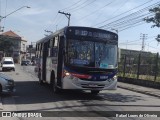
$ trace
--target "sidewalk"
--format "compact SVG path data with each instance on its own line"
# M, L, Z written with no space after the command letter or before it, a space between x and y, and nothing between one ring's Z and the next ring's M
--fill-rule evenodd
M133 91L145 94L157 97L160 97L160 89L157 89L146 87L141 86L137 85L130 84L121 82L118 82L118 87L121 88Z

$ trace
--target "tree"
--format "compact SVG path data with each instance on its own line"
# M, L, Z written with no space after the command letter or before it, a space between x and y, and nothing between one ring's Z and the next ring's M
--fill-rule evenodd
M11 49L13 45L14 44L10 41L12 40L9 40L9 38L1 36L0 37L0 51L2 51L6 53L11 53L12 51L12 49Z
M152 27L156 27L160 28L160 5L156 7L149 10L149 12L153 13L155 15L152 17L148 17L144 19L147 23L155 23L150 27L154 28ZM160 41L160 34L158 34L156 39L159 43Z

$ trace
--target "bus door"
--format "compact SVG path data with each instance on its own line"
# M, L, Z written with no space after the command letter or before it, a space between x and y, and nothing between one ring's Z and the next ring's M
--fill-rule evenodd
M64 47L64 36L60 36L59 39L59 46L58 55L58 59L57 72L57 86L62 87L62 77L63 65L63 61L64 57L63 59Z
M42 79L45 80L46 80L46 62L48 54L48 43L46 43L48 42L44 43L43 49L42 62Z

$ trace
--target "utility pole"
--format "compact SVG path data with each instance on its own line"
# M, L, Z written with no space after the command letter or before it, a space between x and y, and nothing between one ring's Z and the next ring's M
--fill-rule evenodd
M145 41L147 38L147 34L141 34L140 39L142 39L142 47L141 51L144 51L145 49Z
M57 12L63 14L68 18L68 27L70 24L70 18L71 14L69 13L67 13L59 11Z
M3 17L1 15L0 18L0 32L3 32L4 31L4 27L1 26L1 21Z

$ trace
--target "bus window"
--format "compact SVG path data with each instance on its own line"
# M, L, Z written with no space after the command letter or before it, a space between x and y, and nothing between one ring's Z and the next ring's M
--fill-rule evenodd
M59 36L55 37L54 46L57 47L58 45L58 37Z
M51 47L51 55L49 56L53 57L57 57L58 53L58 48L57 47L53 47L52 49Z
M100 63L99 64L99 67L102 68L115 68L117 64L116 65L117 61L117 55L116 50L117 52L117 46L115 45L106 44L102 43L96 43L95 46L96 44L95 54L96 62ZM98 67L97 65L96 67Z
M93 68L94 64L94 43L89 41L72 40L71 40L70 41L68 45L68 53L69 63L72 64L78 65L81 66L92 66Z

